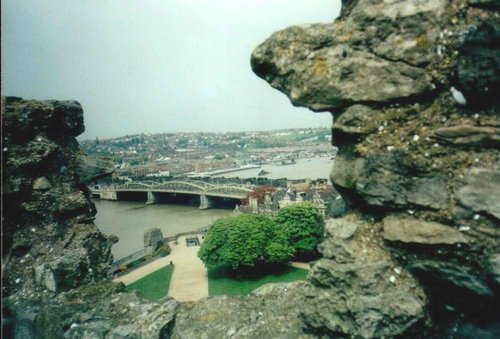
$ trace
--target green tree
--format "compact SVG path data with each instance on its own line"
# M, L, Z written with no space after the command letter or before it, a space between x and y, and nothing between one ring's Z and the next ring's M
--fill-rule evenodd
M221 266L228 266L233 269L249 268L260 264L271 263L282 263L288 261L293 254L294 250L287 243L286 237L275 224L273 220L268 217L260 215L241 215L238 216L220 219L212 224L200 249L198 255L207 267L211 269Z
M319 210L316 206L305 202L287 206L281 209L276 216L275 221L279 227L281 227L288 241L288 244L294 248L296 258L307 258L317 254L317 246L323 240L324 219Z

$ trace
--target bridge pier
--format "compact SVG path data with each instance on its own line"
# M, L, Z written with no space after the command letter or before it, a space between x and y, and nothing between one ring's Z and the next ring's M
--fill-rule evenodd
M249 197L249 205L252 213L256 214L259 213L259 209L258 202L257 198L253 197Z
M114 201L118 200L117 196L117 192L115 191L103 191L99 194L99 198L102 200L114 200Z
M158 197L155 193L151 191L147 191L147 199L146 204L154 204L158 202Z
M201 210L208 209L212 207L212 203L210 199L205 195L200 195L200 204L199 209Z

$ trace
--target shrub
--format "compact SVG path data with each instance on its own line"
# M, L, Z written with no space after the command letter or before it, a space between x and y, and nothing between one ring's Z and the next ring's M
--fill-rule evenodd
M168 243L164 242L163 244L159 245L157 249L154 252L153 256L159 256L164 257L170 254L171 252L171 248Z

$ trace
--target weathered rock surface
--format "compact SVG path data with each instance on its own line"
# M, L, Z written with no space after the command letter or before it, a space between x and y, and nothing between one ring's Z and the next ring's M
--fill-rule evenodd
M328 219L325 223L325 239L318 247L318 249L325 258L333 259L337 262L353 262L358 253L363 250L358 242L351 241L347 241L354 236L358 228L358 224L354 222L344 219L340 221L335 219Z
M295 282L293 283L282 283L265 285L254 291L249 297L230 297L226 296L210 297L195 303L187 303L181 304L177 313L176 322L172 338L284 338L312 338L316 336L303 333L302 329L303 325L298 316L303 295L304 282Z
M52 186L52 185L48 179L44 177L40 177L36 179L35 180L33 183L33 187L32 185L33 190L47 190L51 188Z
M500 128L492 126L455 126L451 127L438 128L435 132L436 139L456 145L461 145L475 147L489 147L500 148Z
M367 123L376 112L376 111L368 106L362 105L353 105L348 108L341 116L334 120L334 124L332 127L332 134L334 137L334 142L338 145L344 143L352 142L369 133L370 129Z
M348 190L360 197L369 205L399 208L417 206L434 209L445 208L449 202L447 191L447 178L441 174L417 165L405 154L398 152L391 152L386 154L376 153L363 158L348 159L340 155L336 160L331 175L332 182L338 186L344 192Z
M484 280L473 272L463 267L459 269L453 264L431 261L419 261L409 266L409 269L414 272L424 275L424 279L433 281L438 284L444 284L447 286L454 286L464 291L471 292L480 296L492 296L493 293Z
M82 154L79 154L77 159L79 168L78 170L79 178L79 182L85 184L103 177L106 177L114 172L114 164L111 160L93 157Z
M431 87L430 79L421 69L399 62L389 61L367 51L361 51L354 49L347 45L339 45L335 47L323 48L334 43L325 39L331 32L330 28L323 25L308 26L291 28L289 32L280 32L255 50L252 55L252 66L257 75L263 77L274 87L289 95L294 105L308 107L316 111L337 110L359 103L378 101L387 103L396 99L412 97L430 91ZM297 44L293 38L302 33L308 35L305 43ZM359 77L363 77L363 82L358 82ZM267 71L274 67L273 72Z
M73 101L30 101L19 98L2 97L3 134L3 168L2 273L3 314L2 335L7 338L152 338L169 337L174 324L177 301L165 299L158 303L152 303L135 294L124 292L124 287L110 282L101 282L106 278L112 258L110 248L117 238L104 236L92 222L95 211L84 183L104 173L103 166L83 166L81 151L74 137L83 132L83 112L80 105Z
M396 241L405 243L409 243L429 245L447 245L464 243L468 243L470 240L459 231L451 227L434 222L427 222L417 219L388 217L384 219L383 226L384 228L383 233L384 239L391 241Z
M382 250L370 229L370 225L350 216L342 219L332 219L327 222L325 240L319 248L326 258L319 260L313 267L310 273L310 281L305 290L306 299L302 307L303 320L312 328L320 333L330 333L334 335L367 338L406 335L421 332L425 316L423 292L416 287L416 283L408 273L401 270L388 254Z
M467 184L458 190L455 196L456 200L462 205L470 209L475 212L482 213L486 213L500 220L500 171L497 169L475 168L471 168L467 176Z
M355 103L389 103L418 97L432 90L431 76L418 66L428 63L433 59L433 54L428 51L437 45L439 34L436 24L444 14L447 3L445 0L426 2L415 0L386 4L381 1L360 0L350 6L350 13L333 24L295 26L276 33L255 49L252 55L252 67L255 73L266 80L272 86L287 94L294 105L304 106L316 111L332 110L337 112Z
M124 285L115 284L110 282L102 282L89 284L49 299L45 296L37 299L22 299L16 303L9 304L15 316L12 336L18 338L152 338L166 338L170 337L175 321L175 314L178 304L174 299L166 298L154 303L146 300L138 293L124 293Z
M87 313L83 313L80 317L84 315L83 322L75 322L76 326L70 326L70 329L64 333L65 338L105 337L108 338L167 338L171 337L175 322L176 310L179 304L171 298L166 298L154 303L145 300L136 293L120 293L99 303L94 309ZM105 315L104 320L102 315Z
M319 248L324 257L312 270L304 304L303 317L307 326L330 336L362 337L397 336L423 324L436 337L448 337L458 329L466 331L468 336L493 336L498 325L499 299L497 254L500 246L499 219L499 100L500 70L498 1L447 0L437 1L407 0L403 1L356 0L344 2L340 18L333 23L290 27L274 34L253 51L252 68L257 75L288 96L292 104L307 107L314 111L330 111L334 116L332 142L340 148L330 177L335 187L369 226L355 227L352 220L342 220L345 228L336 229L335 223L326 223L326 239ZM414 282L386 291L384 284L394 262ZM411 301L397 311L379 303L378 294L391 305L399 304L393 298ZM386 324L381 319L389 319L400 311L397 321ZM426 295L419 300L420 294L409 286L415 286ZM421 301L422 313L411 300ZM364 253L371 257L365 264Z
M110 251L111 242L98 231L92 220L95 210L84 188L78 185L78 177L77 154L81 151L74 137L83 131L83 112L80 105L73 101L28 101L17 98L2 98L2 110L4 126L3 194L6 214L3 224L6 236L3 241L5 294L10 295L21 289L43 285L53 290L61 290L78 286L96 279L102 279L106 273L106 267L112 259ZM38 282L36 281L33 267L38 267Z
M463 91L466 97L471 104L481 106L493 103L497 104L500 103L500 99L498 95L500 88L500 24L497 20L486 20L480 23L472 25L469 29L464 38L464 42L460 48L460 57L458 61L458 79L460 87L459 89Z

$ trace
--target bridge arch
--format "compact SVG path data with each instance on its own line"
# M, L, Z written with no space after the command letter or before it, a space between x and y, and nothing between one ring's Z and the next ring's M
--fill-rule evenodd
M114 190L118 190L116 191L123 190L147 190L151 189L152 185L147 183L141 182L132 182L121 185L118 185L114 187Z
M234 185L220 185L222 186L218 186L211 188L207 189L205 192L206 195L215 196L223 196L232 197L240 199L245 198L252 190L251 188L238 186Z
M202 184L206 184L201 182L181 181L168 181L170 182L158 183L151 188L156 191L185 191L197 193L201 193L206 190L207 186Z

